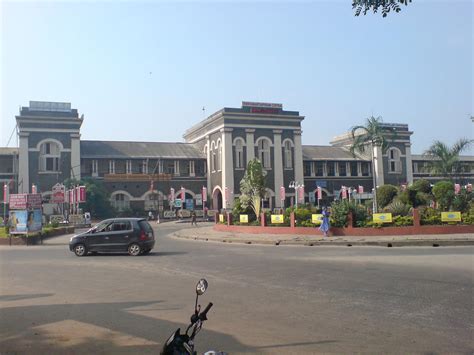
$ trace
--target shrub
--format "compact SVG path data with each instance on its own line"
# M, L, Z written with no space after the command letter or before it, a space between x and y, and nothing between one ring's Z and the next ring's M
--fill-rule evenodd
M392 213L393 216L407 216L411 214L412 210L410 206L406 204L405 204L399 200L394 200L388 205L384 208L384 212Z
M437 225L441 224L441 213L439 210L429 207L425 207L427 208L420 209L420 224L425 225Z
M393 218L393 222L392 223L396 226L412 226L413 224L413 217L411 216L404 216L398 215Z
M381 228L385 225L383 223L371 221L368 221L366 224L367 227L380 228Z
M426 193L427 194L431 193L431 185L429 181L424 179L420 179L420 180L415 181L411 187L414 190L418 192Z
M454 211L466 212L469 210L470 206L470 202L472 201L472 197L473 193L472 192L468 192L464 189L462 189L460 193L454 197L452 204L452 207Z
M366 222L368 217L367 209L364 205L359 205L354 201L349 202L348 200L342 200L336 201L331 205L331 224L337 227L347 227L347 216L349 212L353 212L353 221L356 226L360 226L361 223L358 224L358 222Z
M53 221L51 224L51 227L54 228L58 228L59 227L59 223L57 221Z
M383 208L389 204L397 194L398 190L396 186L388 184L382 186L378 188L376 193L377 197L377 203L379 208Z
M440 209L447 212L450 208L455 197L454 192L454 183L447 181L440 181L434 185L432 191Z

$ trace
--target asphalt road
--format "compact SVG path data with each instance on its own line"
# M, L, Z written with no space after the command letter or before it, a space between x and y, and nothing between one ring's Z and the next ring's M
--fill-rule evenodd
M0 247L0 354L105 354L158 353L163 343L175 328L185 327L193 309L195 283L203 276L210 282L208 292L200 299L204 307L211 300L214 305L196 342L198 352L214 349L235 353L404 353L473 353L473 288L474 270L473 247L414 247L392 248L370 247L326 247L241 245L173 239L166 235L179 228L190 228L189 225L162 224L155 227L158 245L149 256L103 255L78 258L67 249L68 237L58 237L41 246L29 247Z

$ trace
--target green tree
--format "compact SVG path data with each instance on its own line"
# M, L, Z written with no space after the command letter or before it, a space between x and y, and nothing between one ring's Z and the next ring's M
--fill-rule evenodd
M383 208L392 202L395 196L397 195L398 191L397 187L393 185L387 184L382 186L377 189L377 201L379 208Z
M474 142L474 140L464 138L460 138L452 147L449 147L441 141L434 141L432 145L422 154L429 159L428 168L431 174L445 177L453 179L459 177L461 170L461 165L459 159L460 153L468 149Z
M70 179L66 180L64 183L67 189L77 185L82 185L86 186L86 202L80 205L84 211L91 212L91 215L96 218L107 218L112 216L116 213L110 202L110 195L105 188L102 182L98 180L88 177L80 180Z
M265 178L261 162L257 159L252 159L248 164L243 178L240 183L240 201L242 208L246 209L246 208L250 207L256 216L257 220L259 220L261 199L264 197L265 191Z
M437 202L440 209L444 211L448 211L452 204L455 197L454 190L454 184L449 181L440 181L435 184L432 190L434 196Z
M385 153L388 147L388 138L393 139L395 138L395 131L390 127L383 125L381 117L374 117L372 116L366 119L366 125L358 125L351 128L351 132L353 141L350 147L350 152L355 156L357 152L364 154L368 148L369 149L371 158L373 182L373 187L377 186L376 176L374 166L374 148L380 147L383 153ZM376 203L374 206L374 212L378 211Z
M382 16L386 17L389 12L393 11L397 13L401 11L400 4L404 4L406 7L410 1L410 4L412 0L353 0L352 7L355 11L355 16L359 16L362 12L365 16L371 9L376 14L380 8L381 10Z

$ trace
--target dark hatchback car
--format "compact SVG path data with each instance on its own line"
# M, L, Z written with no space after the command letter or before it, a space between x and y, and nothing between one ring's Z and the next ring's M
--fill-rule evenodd
M69 248L78 256L85 256L90 252L96 253L99 252L127 252L134 257L141 254L148 254L153 248L155 244L154 232L149 223L143 218L115 218L104 220L86 232L74 236L70 239Z

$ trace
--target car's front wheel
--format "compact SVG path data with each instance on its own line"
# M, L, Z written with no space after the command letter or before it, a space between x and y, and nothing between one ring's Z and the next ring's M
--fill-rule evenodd
M74 251L75 255L81 257L87 255L87 249L85 245L83 244L78 244L74 247Z
M134 256L139 256L142 251L142 250L139 244L135 243L133 243L128 247L128 251L129 255Z

